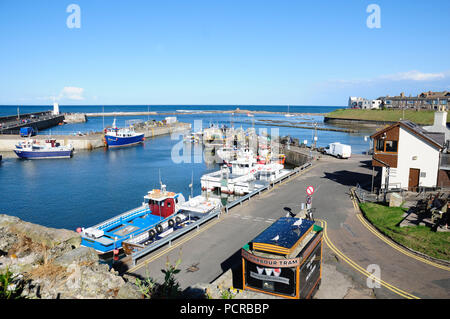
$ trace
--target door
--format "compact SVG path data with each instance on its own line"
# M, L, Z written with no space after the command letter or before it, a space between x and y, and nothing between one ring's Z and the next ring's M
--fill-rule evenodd
M417 191L419 184L420 169L410 168L409 173L409 177L408 190L411 191Z

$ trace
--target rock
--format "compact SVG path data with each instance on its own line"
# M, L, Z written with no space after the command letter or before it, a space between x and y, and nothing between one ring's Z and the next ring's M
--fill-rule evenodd
M142 299L143 297L142 293L139 291L138 287L130 283L125 283L125 285L121 286L119 289L117 296L118 299Z
M87 264L92 264L98 262L99 258L97 254L94 249L86 247L80 247L69 251L54 260L54 264L62 266L67 267L73 263L82 264L82 263Z
M62 243L73 246L73 248L79 247L81 243L81 238L79 234L73 231L62 229L49 228L39 225L23 221L17 217L1 214L0 215L0 227L5 227L8 232L28 237L35 243L43 245L50 248L54 247Z
M392 193L390 196L389 203L389 207L400 207L403 201L403 199L401 195L397 193Z
M80 246L80 234L68 230L50 228L25 222L16 217L0 214L0 274L6 267L20 278L13 285L24 287L20 296L30 298L53 299L57 298L66 299L142 299L143 295L137 286L121 277L118 272L103 263L99 263L99 257L94 249Z

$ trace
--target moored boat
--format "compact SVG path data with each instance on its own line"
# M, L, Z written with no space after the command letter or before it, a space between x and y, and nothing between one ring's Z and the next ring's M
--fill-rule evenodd
M132 128L117 128L115 118L113 123L112 128L106 129L105 137L105 141L106 145L110 148L129 146L138 144L144 142L144 133L139 133L135 132Z
M144 196L144 201L141 206L114 217L94 226L87 228L80 228L76 230L80 233L82 238L81 245L88 247L94 248L98 253L103 254L122 248L122 243L128 239L146 232L156 237L185 219L184 214L178 214L181 204L185 202L184 196L180 193L168 192L163 184L161 190L154 189Z
M57 143L55 139L48 139L41 143L35 140L27 139L29 140L22 141L17 144L14 150L15 154L20 158L25 159L38 159L61 158L68 158L72 157L74 148L71 144L64 146Z

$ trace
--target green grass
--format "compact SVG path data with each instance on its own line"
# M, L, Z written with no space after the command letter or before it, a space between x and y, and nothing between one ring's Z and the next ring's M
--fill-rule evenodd
M435 258L450 261L450 233L444 232L433 232L429 227L423 226L417 226L399 227L398 225L403 219L404 209L397 207L388 207L383 205L372 203L361 203L360 207L367 219L381 232L395 241L409 248Z
M326 116L330 118L355 119L363 120L382 121L390 121L395 122L400 120L403 116L402 110L377 110L355 109L340 109L329 113ZM404 110L404 116L406 120L409 120L418 124L428 125L432 125L434 121L434 111L426 111ZM450 118L446 121L449 122Z

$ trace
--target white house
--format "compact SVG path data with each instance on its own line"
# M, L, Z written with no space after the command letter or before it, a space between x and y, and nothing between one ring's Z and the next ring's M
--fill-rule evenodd
M382 100L376 99L378 100L370 100L360 97L349 97L348 106L350 108L372 109L379 109L382 103Z
M443 184L439 180L441 150L443 150L445 141L444 133L437 133L429 132L412 122L408 121L400 121L377 132L371 136L374 142L374 153L372 159L372 166L382 167L381 186L382 190L388 182L388 188L403 189L413 191L417 191L419 187L434 188Z

